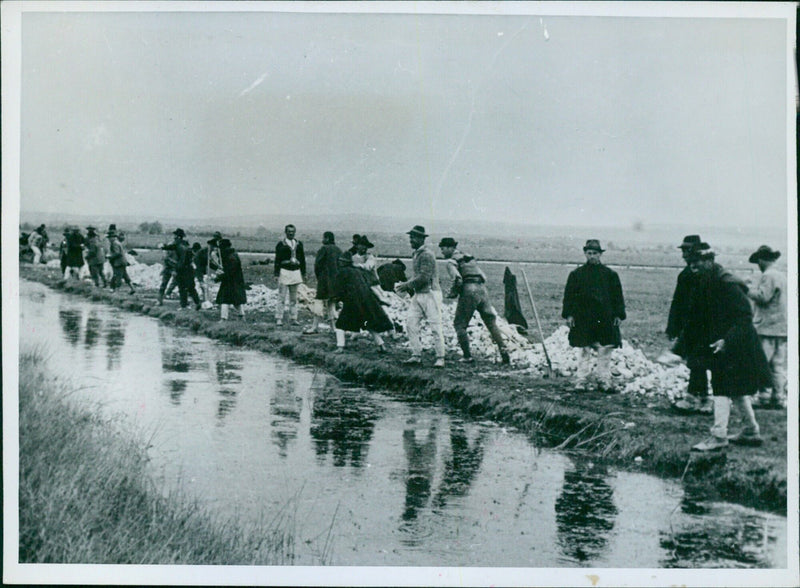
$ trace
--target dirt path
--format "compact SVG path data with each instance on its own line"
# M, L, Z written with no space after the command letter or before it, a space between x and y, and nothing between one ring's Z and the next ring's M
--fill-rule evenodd
M158 318L165 323L185 327L211 338L288 357L300 363L322 367L341 379L389 390L401 398L430 401L457 408L475 417L488 418L520 429L542 445L585 454L621 468L670 477L683 477L686 490L710 499L720 499L786 514L787 411L759 411L757 415L766 441L761 448L733 447L708 457L689 454L691 445L708 435L709 417L675 415L664 398L646 398L633 395L608 395L595 392L577 394L570 390L568 379L537 377L482 360L470 365L456 363L454 355L444 370L432 369L433 355L426 356L423 367L408 367L401 364L409 352L390 343L387 355L378 355L370 340L358 338L349 343L345 354L334 354L335 342L331 333L303 336L300 327L276 328L273 317L262 312L250 312L245 321L218 322L218 311L177 311L177 303L169 301L162 308L155 305L156 291L144 290L133 296L96 289L87 283L64 282L54 269L24 265L19 269L22 278L35 280L61 290ZM737 424L733 415L732 428Z

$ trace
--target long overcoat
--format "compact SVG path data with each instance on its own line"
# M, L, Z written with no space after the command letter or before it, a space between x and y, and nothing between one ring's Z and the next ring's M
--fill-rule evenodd
M623 321L626 317L624 299L618 274L603 264L591 264L587 263L575 269L569 274L564 294L562 315L565 319L571 316L574 320L574 327L570 329L569 342L572 347L586 347L595 344L621 347L621 336L619 328L612 323L616 317Z
M323 244L316 254L314 268L317 284L316 299L325 300L332 298L338 269L337 261L342 252L335 244Z
M340 265L338 271L335 283L334 297L343 302L343 307L336 322L336 327L346 331L357 332L364 329L376 332L384 332L392 329L393 325L381 306L377 297L369 285L363 271L348 265Z
M83 251L82 247L84 243L84 238L80 233L72 232L66 236L67 247L66 248L66 266L71 267L82 267L84 263Z
M220 286L216 299L216 304L223 304L240 305L246 303L246 291L242 268L239 256L233 248L221 249L222 272Z
M678 337L683 329L689 310L694 285L697 275L687 266L678 275L675 289L669 312L667 326L665 331L668 336L673 339Z
M752 321L752 308L746 295L747 287L742 281L716 263L710 273L698 275L686 323L676 348L687 360L688 365L697 369L710 369L712 373L712 386L714 395L733 397L755 394L759 389L771 387L771 376L765 355ZM725 341L723 351L715 354L710 350L710 345L721 339Z
M102 241L99 236L95 234L90 237L88 237L86 247L87 247L86 254L86 263L91 266L94 265L101 265L105 263L106 257L105 249L104 249Z

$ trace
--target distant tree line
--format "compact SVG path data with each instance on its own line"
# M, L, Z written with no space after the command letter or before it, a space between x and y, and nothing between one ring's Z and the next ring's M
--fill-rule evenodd
M163 233L163 226L158 221L150 223L146 222L140 223L139 227L139 232L153 235L154 234L159 235Z

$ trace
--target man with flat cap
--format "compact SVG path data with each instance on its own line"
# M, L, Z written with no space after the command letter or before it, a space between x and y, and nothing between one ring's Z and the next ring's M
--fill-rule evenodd
M786 300L787 280L784 274L774 268L775 261L781 256L780 252L773 250L767 245L761 245L749 258L749 262L757 264L761 272L760 278L749 288L747 294L754 304L754 312L753 323L765 353L772 377L772 389L761 389L753 405L762 408L780 408L786 406L787 384L787 313Z
M665 331L670 341L674 342L680 335L686 321L692 296L693 288L697 278L697 273L692 271L689 261L693 249L701 243L700 235L687 235L679 247L686 267L679 273L669 312L667 327ZM706 369L691 369L686 394L674 404L674 409L687 413L712 414L713 410L713 402L708 393L709 389L707 373Z
M447 262L445 267L452 285L446 298L458 298L454 319L454 325L459 345L463 352L462 362L473 362L467 329L476 309L490 333L493 340L498 347L503 364L510 364L510 358L501 333L496 322L497 315L490 301L488 292L485 285L486 276L478 266L475 257L463 253L457 249L458 243L451 237L446 237L440 240L439 247Z
M424 227L417 225L407 232L411 246L414 251L412 257L412 279L395 284L396 293L408 292L411 296L406 323L412 355L405 364L421 364L422 344L420 337L420 323L422 318L426 319L433 334L436 357L434 367L443 368L445 364L445 352L442 325L442 313L441 309L442 297L437 271L435 256L432 250L425 245L426 233Z
M614 348L621 346L620 322L626 318L625 307L621 284L618 274L601 263L600 257L604 250L597 239L588 239L583 249L587 262L569 273L564 293L562 315L570 329L569 336L569 344L580 349L578 367L574 386L576 391L586 390L592 369L591 349L597 349L597 384L600 391L614 392L610 371L610 355Z
M101 238L97 233L97 229L92 226L85 227L87 231L86 238L86 252L85 259L89 269L91 277L96 287L100 287L102 281L102 287L106 287L107 283L103 271L106 255Z

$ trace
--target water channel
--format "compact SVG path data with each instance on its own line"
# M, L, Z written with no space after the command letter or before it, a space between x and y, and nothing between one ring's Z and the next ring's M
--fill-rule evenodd
M787 564L787 519L731 504L698 502L685 494L677 482L613 469L534 446L524 435L489 422L477 422L434 405L407 402L386 392L343 384L330 375L275 356L225 345L145 317L51 290L41 284L22 282L20 292L20 345L45 344L51 370L80 389L75 395L147 433L152 476L164 493L178 487L218 515L236 517L244 523L291 511L295 535L295 564L427 566L784 568Z

